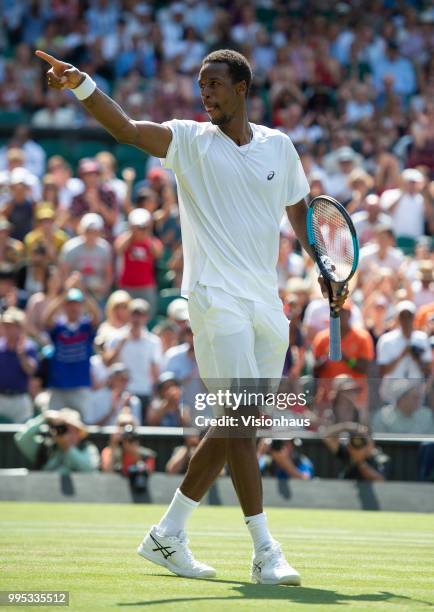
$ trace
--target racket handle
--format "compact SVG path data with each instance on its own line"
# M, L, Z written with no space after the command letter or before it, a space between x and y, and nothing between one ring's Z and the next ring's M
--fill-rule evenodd
M330 315L330 330L329 353L329 359L332 361L339 361L342 359L341 346L340 317L340 316L335 317Z

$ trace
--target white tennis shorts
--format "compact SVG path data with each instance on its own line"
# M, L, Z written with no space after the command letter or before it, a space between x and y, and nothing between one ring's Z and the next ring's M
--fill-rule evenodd
M221 288L202 285L198 283L190 294L188 302L190 321L194 337L194 347L200 375L206 384L206 379L216 379L225 380L250 378L259 379L280 379L289 342L289 323L282 308L230 295Z

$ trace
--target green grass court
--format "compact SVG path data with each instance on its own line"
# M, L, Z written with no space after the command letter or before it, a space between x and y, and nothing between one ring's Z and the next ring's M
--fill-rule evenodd
M428 609L434 607L434 517L430 515L393 513L268 509L268 518L274 535L281 542L289 560L302 574L303 587L251 585L249 577L251 546L239 509L204 506L197 511L190 522L190 539L193 552L202 560L217 567L218 577L207 581L178 578L140 558L135 550L147 527L157 521L163 510L162 506L16 503L1 502L0 510L0 590L70 590L70 610L175 610L204 611L259 610L268 612L286 609L309 612L313 610L389 610ZM32 609L53 610L46 606Z

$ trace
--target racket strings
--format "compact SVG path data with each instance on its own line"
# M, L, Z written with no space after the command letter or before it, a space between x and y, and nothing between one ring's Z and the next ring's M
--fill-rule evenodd
M315 238L315 242L321 258L326 268L335 267L330 275L337 282L346 280L351 274L354 258L354 250L351 231L345 218L336 207L332 205L327 201L320 200L316 202L313 214L312 227Z

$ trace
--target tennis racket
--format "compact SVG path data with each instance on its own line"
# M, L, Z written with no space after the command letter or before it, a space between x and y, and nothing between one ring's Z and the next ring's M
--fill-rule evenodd
M355 228L349 215L341 204L329 196L321 195L313 199L308 207L307 218L307 229L308 241L312 248L316 262L323 277L328 292L330 305L334 296L338 297L349 280L354 274L358 265L359 253L359 245ZM330 336L329 357L331 361L339 361L342 357L341 351L340 312L330 306Z

